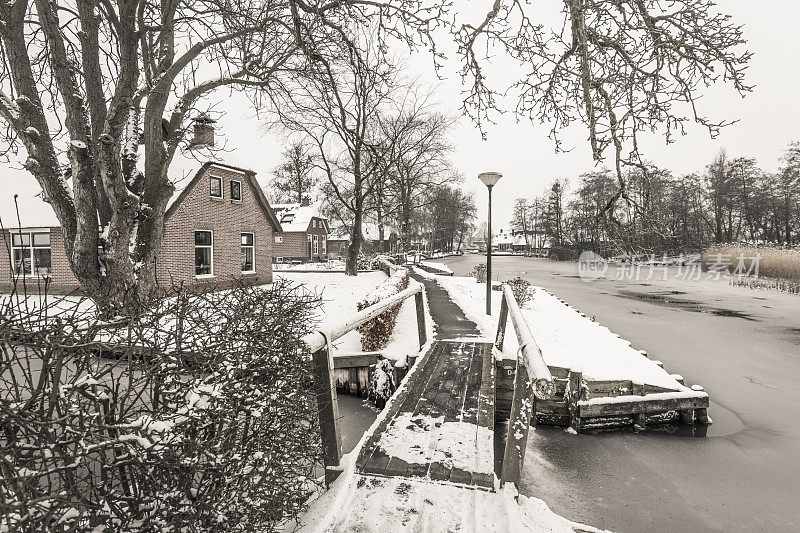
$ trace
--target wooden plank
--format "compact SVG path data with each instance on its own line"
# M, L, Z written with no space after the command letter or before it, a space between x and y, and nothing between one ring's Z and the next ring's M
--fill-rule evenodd
M381 356L380 352L366 352L362 353L343 355L337 355L333 357L334 369L344 369L362 367L367 367L376 364L378 360Z
M545 415L568 416L570 412L566 401L546 400L540 400L537 398L534 403L534 410L537 415Z
M584 417L591 417L621 415L628 415L636 413L650 413L663 411L704 408L707 408L709 403L707 396L699 397L676 398L664 399L648 399L648 396L643 396L641 400L636 400L621 402L598 403L588 404L579 404L579 416Z
M608 396L613 397L627 395L631 395L633 386L631 380L616 380L594 381L586 380L585 382L587 393L587 399L597 397L603 397Z
M415 296L415 304L418 332L419 345L420 349L427 343L427 335L423 297L423 292L418 292Z
M369 438L362 449L356 462L357 469L362 472L373 455L382 434L393 421L396 416L408 401L415 403L419 400L420 389L431 379L431 373L426 371L434 368L439 361L438 357L442 349L441 345L435 342L418 363L423 366L417 370L409 381L397 392L397 396L392 403L384 419Z
M503 350L504 341L508 317L508 306L505 294L501 300L501 305L500 309L498 327L496 336L495 345L499 351Z
M472 484L472 474L478 453L477 448L478 444L477 440L478 428L477 424L478 414L478 403L483 363L482 351L479 345L471 342L469 360L469 368L464 380L464 389L463 400L458 417L462 423L468 423L474 425L475 430L471 442L471 446L465 447L463 461L468 465L473 465L466 471L454 467L451 471L450 481L455 483Z
M570 371L568 368L552 366L548 366L552 375L554 379L568 379Z

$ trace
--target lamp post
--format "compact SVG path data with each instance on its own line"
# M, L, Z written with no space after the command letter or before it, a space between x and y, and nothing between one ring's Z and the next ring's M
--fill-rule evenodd
M487 252L486 275L486 314L491 316L491 298L492 282L491 278L492 274L491 268L492 242L492 191L493 187L503 175L497 172L486 172L479 174L479 179L488 187L488 233Z

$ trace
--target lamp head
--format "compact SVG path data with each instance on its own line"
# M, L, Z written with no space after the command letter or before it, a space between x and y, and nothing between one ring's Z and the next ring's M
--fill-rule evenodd
M479 174L479 178L487 187L491 187L495 185L499 180L502 176L502 174L497 172L487 172Z

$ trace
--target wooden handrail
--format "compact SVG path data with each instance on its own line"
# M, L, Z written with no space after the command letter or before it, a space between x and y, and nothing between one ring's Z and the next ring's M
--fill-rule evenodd
M327 335L330 341L337 340L346 334L387 311L408 298L422 292L423 286L414 280L410 280L409 287L398 293L384 300L366 308L349 318L334 325L326 330ZM314 352L324 347L326 343L325 336L322 332L318 331L304 336L302 340L307 346L310 352Z
M410 280L408 288L356 313L352 317L324 330L305 335L302 340L312 354L314 368L316 393L324 462L326 486L331 484L341 472L340 463L342 455L341 435L339 428L338 400L334 375L334 367L329 348L329 342L333 342L353 330L400 304L408 298L414 295L417 318L419 345L420 349L427 343L427 333L424 313L423 286L414 280Z
M538 398L546 400L555 395L555 385L551 374L544 360L541 352L523 315L510 286L503 285L503 298L501 306L501 323L498 328L498 338L497 342L498 348L502 350L502 346L505 328L503 306L508 311L504 314L509 315L518 339L520 354L519 360L525 367L528 373L535 381L534 392ZM503 335L499 334L502 329Z
M510 286L504 284L496 343L497 350L502 350L506 325L509 315L519 342L513 397L500 478L502 483L513 482L519 487L530 425L533 412L533 405L536 399L546 400L552 397L556 390L555 383L538 346L522 313Z

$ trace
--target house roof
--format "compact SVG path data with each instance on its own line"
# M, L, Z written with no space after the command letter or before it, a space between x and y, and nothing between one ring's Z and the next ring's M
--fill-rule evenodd
M303 232L307 230L311 222L312 218L318 218L327 221L327 218L321 215L318 205L313 205L305 206L295 203L289 204L274 204L273 208L284 232Z
M195 148L180 151L175 154L169 168L170 181L174 184L175 190L167 205L165 219L169 218L197 181L204 175L204 171L210 167L217 167L241 172L250 184L256 195L257 200L275 229L281 232L281 225L262 190L255 178L255 172L239 164L227 154L224 160L216 151ZM140 156L136 165L143 166L144 157Z

